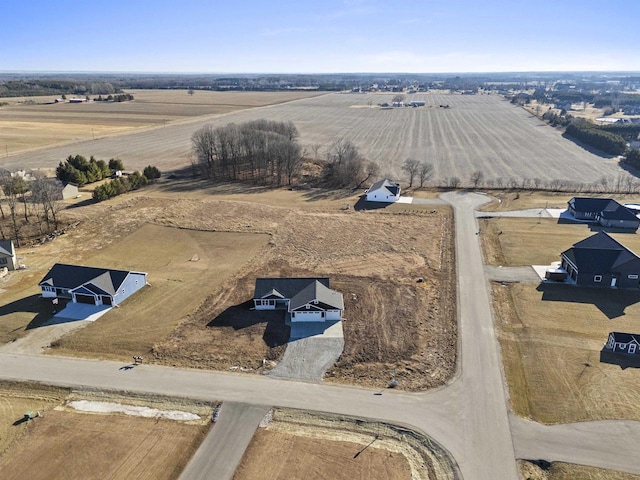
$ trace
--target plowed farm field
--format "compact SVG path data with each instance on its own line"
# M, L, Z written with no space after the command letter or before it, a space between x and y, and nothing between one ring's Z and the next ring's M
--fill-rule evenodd
M191 164L190 150L192 133L207 124L218 126L231 122L239 123L260 118L294 122L301 134L300 141L310 151L311 145L320 145L319 154L324 157L327 146L336 139L345 138L355 143L364 156L382 165L382 173L401 178L401 163L408 157L430 161L435 167L435 182L455 175L467 184L472 172L481 170L486 180L500 178L504 181L538 178L542 181L563 180L592 183L603 177L615 177L628 174L617 165L617 160L595 155L561 136L561 132L548 126L523 109L512 105L497 95L461 95L430 93L407 96L407 100L425 100L425 107L382 109L377 104L391 101L392 94L344 94L334 93L267 106L256 106L235 112L191 117L189 121L179 121L128 133L75 142L27 154L10 156L0 160L0 166L7 168L30 167L51 167L70 154L94 155L99 158L119 157L130 168L142 168L152 162L164 171ZM151 102L136 114L143 115L147 111L161 119L163 108L168 119L175 107L166 102L161 109ZM251 107L250 102L241 100L243 94L236 94L236 103ZM144 102L136 100L129 108Z

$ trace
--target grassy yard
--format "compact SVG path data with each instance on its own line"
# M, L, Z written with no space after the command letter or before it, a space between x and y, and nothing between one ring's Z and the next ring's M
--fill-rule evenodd
M530 462L520 461L520 467L524 480L628 480L640 480L640 475L593 467L559 462L553 462L546 471Z

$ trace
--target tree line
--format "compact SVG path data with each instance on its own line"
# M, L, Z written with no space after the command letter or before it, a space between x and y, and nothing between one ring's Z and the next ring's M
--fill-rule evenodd
M608 131L602 129L590 122L580 119L575 119L566 127L566 134L606 153L613 155L620 155L625 153L627 146L625 139L621 135Z
M231 123L220 127L204 126L192 135L192 152L202 175L215 180L249 180L264 184L274 184L278 186L291 183L300 170L303 160L303 152L298 142L299 132L292 122L281 122L266 120L256 120L240 124Z
M124 170L124 166L122 161L118 159L111 159L107 162L103 160L96 160L92 155L88 161L83 155L69 155L65 161L60 163L56 170L56 177L61 181L65 183L73 183L82 186L111 177L115 171Z

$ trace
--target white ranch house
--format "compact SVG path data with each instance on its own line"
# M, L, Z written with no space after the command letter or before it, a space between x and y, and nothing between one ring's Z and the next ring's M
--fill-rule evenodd
M399 184L388 179L382 179L371 186L366 192L366 200L372 202L379 202L392 203L397 201L400 197L401 188Z
M313 322L338 321L342 319L342 313L344 309L344 303L342 294L329 288L329 278L258 278L256 281L253 301L256 310L269 310L284 309L289 314L292 322Z

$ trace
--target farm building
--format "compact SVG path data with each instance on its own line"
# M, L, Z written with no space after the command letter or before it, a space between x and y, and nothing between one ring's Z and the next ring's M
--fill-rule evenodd
M399 199L401 190L400 185L388 179L382 179L371 186L366 192L366 201L393 203Z
M256 310L272 310L281 309L285 310L290 314L292 322L314 322L335 321L341 320L344 307L343 294L329 288L329 278L258 278L256 280L253 301Z
M5 267L9 270L15 270L17 267L17 258L14 246L12 240L0 240L0 268Z
M573 245L573 247L561 253L561 267L565 269L569 277L578 285L589 286L619 288L640 288L640 257L615 240L605 232L600 232Z
M610 332L604 349L612 353L629 355L633 355L640 360L640 334L635 334L616 332Z
M602 198L574 197L568 203L568 210L576 219L592 221L602 226L612 228L619 228L637 230L640 225L640 221L632 210L612 199Z
M425 106L427 102L423 101L419 101L415 100L414 101L410 101L409 104L412 107L416 107Z
M61 193L62 193L62 197L64 200L68 199L77 198L79 194L78 187L76 184L70 183L68 183L63 186Z
M39 283L44 298L69 298L75 303L81 303L97 305L117 305L146 285L146 273L142 272L127 271L63 264L55 264Z

